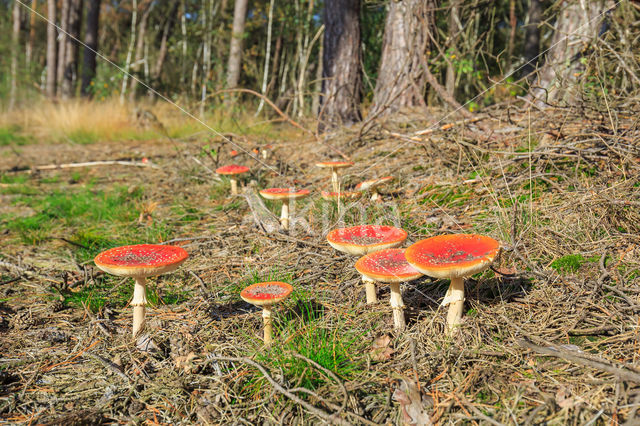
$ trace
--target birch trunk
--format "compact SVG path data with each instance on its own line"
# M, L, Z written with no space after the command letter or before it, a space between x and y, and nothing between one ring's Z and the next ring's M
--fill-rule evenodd
M71 0L62 0L60 22L60 31L57 61L57 71L56 75L57 81L57 94L59 98L62 94L62 83L65 66L65 50L67 45L66 40L67 40L69 8Z
M136 39L137 13L138 3L137 5L137 0L132 0L132 14L130 36L130 42L127 51L127 55L124 68L122 86L120 96L120 103L123 104L124 103L126 94L130 68L131 64L131 59Z
M270 0L268 15L267 39L266 43L265 64L264 62L263 80L261 90L262 95L267 96L267 87L269 68L270 58L271 42L272 32L273 16L273 12L275 0ZM257 116L261 111L264 105L264 100L262 97L255 115Z
M11 64L10 71L11 83L9 97L9 103L8 107L10 111L15 108L18 82L17 80L18 58L18 51L21 21L20 12L20 4L14 0L12 15L13 24L12 28L11 45Z
M56 75L57 45L56 47L57 30L55 25L56 19L56 0L47 0L48 19L47 28L47 45L46 66L47 70L46 81L46 94L52 100L56 94Z
M131 74L138 78L132 78L129 96L129 102L134 103L136 96L136 92L141 64L143 64L145 56L144 54L146 30L149 17L156 3L152 1L148 5L142 15L139 25L134 57L134 62L131 66Z

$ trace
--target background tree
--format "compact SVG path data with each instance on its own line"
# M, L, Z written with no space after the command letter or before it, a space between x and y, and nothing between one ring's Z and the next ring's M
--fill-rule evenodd
M57 30L55 26L56 18L56 0L47 0L47 16L49 21L47 24L47 35L46 58L46 68L47 72L46 79L46 93L49 98L54 98L56 93L57 43L56 45L57 34Z
M325 28L324 36L322 102L319 117L319 131L341 125L349 125L361 120L360 106L361 88L360 15L360 0L325 0L324 13L323 17Z
M18 52L21 22L20 4L16 1L14 1L12 11L12 20L13 24L12 28L11 45L11 57L10 74L11 78L10 87L9 104L8 106L10 110L15 107L16 101L18 82L17 76L18 74Z
M575 87L576 78L583 66L580 60L582 55L599 35L599 31L604 18L603 13L605 9L604 1L575 2L564 0L557 4L557 15L550 47L545 57L545 61L539 71L537 81L532 91L533 96L541 101L553 103L558 101L572 99L576 94L571 92Z
M237 87L240 76L242 53L242 48L246 16L247 12L248 0L236 0L235 3L233 18L233 24L229 52L227 71L227 85L229 88L233 88Z
M83 67L81 93L85 96L91 95L90 85L96 74L96 52L98 48L99 20L101 4L101 0L89 0L89 6L87 11L86 20L85 36L84 41L85 45L83 53Z
M382 51L382 58L378 74L371 113L375 115L395 112L402 108L420 106L426 106L424 99L426 81L421 61L431 43L429 34L433 33L435 29L432 12L435 8L434 2L425 0L403 0L390 2L386 21Z

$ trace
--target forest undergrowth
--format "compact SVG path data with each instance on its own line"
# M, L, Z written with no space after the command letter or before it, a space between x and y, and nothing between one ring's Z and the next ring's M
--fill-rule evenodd
M0 171L0 422L20 424L97 424L104 422L243 424L304 424L321 422L352 424L447 424L462 421L473 424L610 424L637 422L640 403L639 284L640 127L632 104L612 107L586 102L571 108L532 108L527 104L503 104L483 110L476 122L446 119L440 129L431 125L444 112L432 109L430 121L413 112L362 129L357 126L318 140L310 133L293 132L287 124L273 124L268 135L235 133L224 138L203 135L79 144L66 140L1 145ZM445 309L439 306L449 283L425 277L402 287L408 326L404 332L393 332L388 287L378 286L379 304L367 305L354 258L338 253L325 242L326 233L335 227L367 223L394 224L409 232L408 244L439 233L482 233L500 240L504 249L493 269L465 281L467 295L463 325L454 339L445 334ZM150 280L147 330L158 347L151 352L137 350L130 337L132 281L102 274L91 262L105 248L141 242L179 244L191 254L176 273ZM341 178L346 189L369 177L392 175L396 180L384 188L381 203L364 198L339 205L322 200L318 191L330 187L330 175L313 166L316 161L340 157L340 152L356 163ZM294 295L275 311L274 346L262 347L260 311L240 299L239 293L248 283L277 279L294 285ZM265 201L273 216L255 215L257 188L291 185L312 189L312 198L297 203L290 233L276 230L278 205ZM229 182L211 173L217 166L235 162L252 168L241 196L229 196ZM42 165L106 160L143 161L144 167L114 164L40 171ZM269 159L256 161L254 153L269 144Z

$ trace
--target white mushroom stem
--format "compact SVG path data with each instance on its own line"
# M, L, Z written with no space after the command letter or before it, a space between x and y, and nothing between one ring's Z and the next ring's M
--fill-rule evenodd
M335 192L339 192L339 187L338 174L337 169L333 168L332 169L332 183L333 191Z
M266 304L263 308L262 315L264 323L264 345L270 345L272 341L272 306Z
M406 327L404 312L404 305L400 289L400 283L390 283L391 294L390 299L390 303L393 310L394 329L398 330L402 330Z
M379 199L380 197L380 195L376 188L373 188L372 191L371 201L375 201Z
M449 288L442 303L443 307L449 304L449 308L447 318L447 327L450 333L453 333L456 328L461 324L464 304L464 277L459 277L457 278L452 278Z
M367 304L372 304L377 303L377 297L376 290L375 281L372 280L364 276L362 276L362 280L365 285L366 296L366 300Z
M286 200L283 201L283 202L280 219L281 225L284 230L288 230L289 228L289 213L290 207L289 205L290 201Z
M234 178L230 178L231 188L231 194L236 195L238 194L237 185L237 180Z
M146 295L146 279L142 277L135 278L135 282L133 298L130 305L133 306L133 325L132 332L134 339L144 327L145 321L146 306L147 302Z
M268 156L268 151L266 149L262 149L261 153L262 155L263 160L267 160Z

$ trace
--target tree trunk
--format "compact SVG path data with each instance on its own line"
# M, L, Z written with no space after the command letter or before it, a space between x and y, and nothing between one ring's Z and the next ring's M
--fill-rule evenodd
M261 90L262 95L266 96L269 71L271 44L272 31L273 17L273 12L275 0L270 0L268 15L267 35L265 60L263 72L263 78ZM264 98L261 98L259 105L256 112L256 116L260 113L264 105Z
M538 56L540 52L540 30L539 26L541 22L542 13L541 0L529 0L529 5L524 46L524 53L525 63L521 70L521 76L527 76L533 72L537 67L538 61Z
M83 68L81 90L82 96L91 96L90 85L96 74L96 52L98 48L99 19L101 4L101 0L90 0L86 19L85 40L84 38L85 45L83 55Z
M242 51L242 40L244 32L247 9L248 4L248 0L235 0L234 16L231 41L230 44L228 64L227 71L227 88L234 88L238 85L240 74Z
M315 81L314 84L315 86L312 99L312 113L315 117L320 113L320 98L322 87L322 74L323 72L322 61L324 46L323 39L320 39L320 43L318 53L318 59L316 69Z
M424 97L426 81L421 65L421 56L425 55L430 42L428 34L433 31L433 23L432 10L434 9L432 1L416 0L391 1L385 25L381 62L373 98L372 114L382 114L393 113L403 108L421 106L425 106Z
M137 17L137 13L138 5L137 0L132 0L132 14L130 32L130 40L127 52L123 74L123 81L120 96L120 103L124 103L126 94L132 55L135 44L136 37Z
M83 0L70 0L68 20L68 30L70 37L66 38L65 56L64 63L64 72L62 84L62 99L68 99L74 95L77 80L78 62L78 43L75 41L80 37L81 18L82 14Z
M62 83L65 70L65 63L67 42L68 22L70 4L71 0L62 0L60 22L60 34L57 61L57 94L60 98L62 94Z
M149 2L147 7L142 16L139 25L133 65L131 67L131 73L137 78L132 78L129 96L129 102L135 102L137 84L138 84L140 66L143 61L146 30L149 16L156 2Z
M539 71L537 83L531 92L541 105L544 102L551 103L563 101L570 101L576 97L572 90L576 88L576 78L583 66L580 62L581 53L587 48L598 35L603 17L604 1L579 1L563 0L558 6L559 10L550 47L545 58L545 62Z
M361 95L361 67L360 0L325 0L324 17L325 31L324 36L322 105L319 117L319 129L320 133L326 128L332 128L342 125L350 125L362 119L359 108Z
M35 28L36 22L36 18L37 0L32 0L31 7L29 25L29 37L26 49L25 55L25 59L27 70L30 70L31 66L33 48L34 46L36 34Z
M13 23L11 41L11 65L10 72L11 82L9 98L9 106L8 104L9 111L15 107L17 92L18 80L17 82L18 56L18 51L21 22L20 9L20 4L16 1L14 1L12 16Z
M452 0L450 6L451 10L450 11L448 27L449 37L448 49L447 54L456 54L457 50L456 48L458 35L461 30L459 19L459 13L461 0ZM456 75L454 66L450 59L447 60L446 82L445 84L447 93L451 96L454 96L455 92L455 83Z
M157 80L160 78L168 50L168 39L176 22L176 17L180 3L176 1L171 9L164 26L163 29L161 41L157 59L152 72L152 79Z
M57 45L56 47L57 30L55 25L56 19L56 0L47 0L48 11L47 36L47 45L46 66L47 70L46 79L46 93L49 98L54 98L56 94L56 79Z

